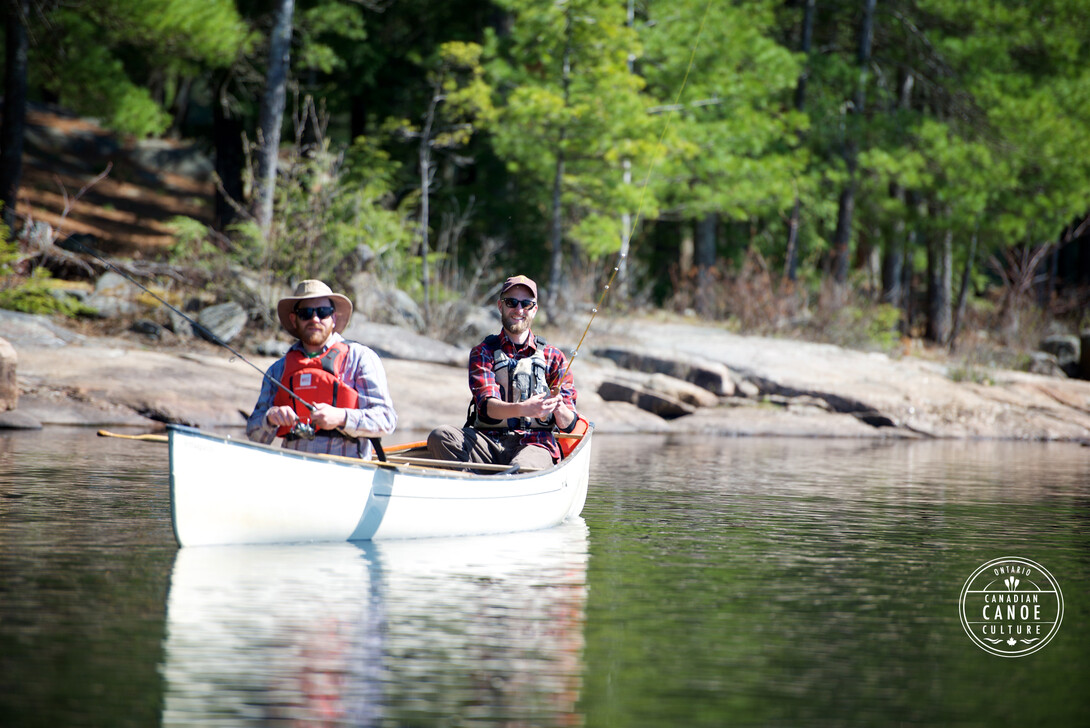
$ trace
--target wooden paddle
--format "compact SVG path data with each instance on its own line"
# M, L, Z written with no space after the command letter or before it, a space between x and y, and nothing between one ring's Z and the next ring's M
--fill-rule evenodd
M169 441L167 435L151 434L130 435L114 433L106 430L98 430L97 435L101 437L110 437L122 439L136 440L153 442L166 443Z

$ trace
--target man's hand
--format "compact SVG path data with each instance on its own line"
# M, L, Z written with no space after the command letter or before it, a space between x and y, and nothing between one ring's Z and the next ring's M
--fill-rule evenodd
M343 427L347 422L347 409L338 408L328 404L321 403L316 405L314 410L311 414L311 425L317 430L333 430ZM294 409L289 406L283 405L270 408L265 416L268 423L277 427L293 427L300 419Z
M278 427L292 427L299 421L299 417L291 406L282 405L270 408L266 414L266 421L271 425Z
M545 393L540 393L525 400L521 403L523 416L528 418L545 419L554 413L558 407L562 404L562 399L559 394Z
M311 423L316 430L335 430L345 426L347 423L347 417L348 413L347 409L335 407L331 405L323 403L317 403L311 414Z

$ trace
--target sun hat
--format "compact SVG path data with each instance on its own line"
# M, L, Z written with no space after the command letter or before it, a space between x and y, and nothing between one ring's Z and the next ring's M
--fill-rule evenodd
M338 333L342 332L351 318L353 306L350 300L344 295L335 293L322 281L314 279L307 279L297 284L292 295L280 299L277 306L278 317L284 330L290 333L295 333L290 324L289 314L293 312L298 302L303 300L327 297L332 302L337 316L334 330Z
M522 285L530 289L535 299L538 297L538 291L536 283L531 279L524 275L518 275L507 278L502 287L499 294L501 297L510 289L516 286Z

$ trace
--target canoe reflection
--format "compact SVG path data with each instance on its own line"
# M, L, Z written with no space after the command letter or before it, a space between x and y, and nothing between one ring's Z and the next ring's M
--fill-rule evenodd
M165 690L163 725L264 725L271 721L300 725L363 725L456 716L502 723L565 725L579 721L574 712L580 689L586 595L587 529L581 518L543 531L483 537L330 544L183 548L176 556L167 603L167 631L163 670Z

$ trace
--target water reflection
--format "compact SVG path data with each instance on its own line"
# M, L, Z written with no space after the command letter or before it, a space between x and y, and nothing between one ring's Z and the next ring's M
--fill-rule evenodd
M506 724L567 725L580 695L586 598L587 528L581 520L549 530L489 537L349 544L192 548L178 551L171 578L163 665L164 691L163 725L263 725L273 722L313 725L355 725L434 720L439 714Z

